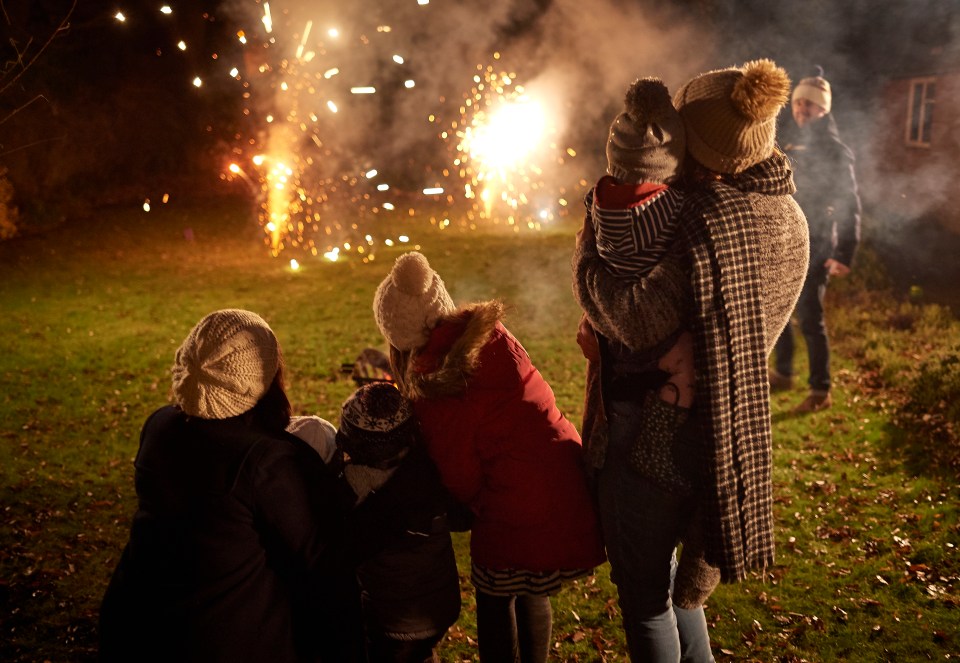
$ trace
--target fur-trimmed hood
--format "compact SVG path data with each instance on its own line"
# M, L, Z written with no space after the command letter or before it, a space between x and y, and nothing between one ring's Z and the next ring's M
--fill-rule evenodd
M503 304L498 301L488 301L459 308L455 312L441 317L431 332L430 339L425 346L411 353L408 361L402 372L402 381L405 395L412 400L458 395L465 391L468 380L475 376L480 366L480 355L503 315Z

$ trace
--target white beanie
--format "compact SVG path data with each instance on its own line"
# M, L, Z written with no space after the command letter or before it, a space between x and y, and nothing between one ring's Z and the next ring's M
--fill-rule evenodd
M252 408L268 390L276 375L280 360L279 344L273 332L266 322L255 313L238 309L223 309L207 315L194 327L177 351L172 371L174 398L186 414L206 419L224 419L240 415Z
M440 277L430 266L425 256L418 252L411 252L398 257L390 273L377 288L373 304L374 315L378 326L385 339L393 346L402 351L408 351L422 347L428 341L430 329L440 317L455 310L455 306Z
M819 106L824 109L825 113L829 113L831 109L832 95L830 83L823 76L823 69L818 66L816 75L801 79L795 88L792 95L792 101L800 98L805 99Z

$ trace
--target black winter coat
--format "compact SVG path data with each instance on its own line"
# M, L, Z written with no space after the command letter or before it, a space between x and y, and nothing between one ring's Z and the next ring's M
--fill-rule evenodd
M854 154L840 139L834 117L829 114L801 129L791 121L786 123L782 139L784 151L790 159L797 191L795 197L807 219L810 235L811 259L810 270L821 268L825 259L832 258L850 267L860 240L861 206L854 169Z
M459 580L450 532L451 524L448 513L459 508L442 485L438 471L423 449L414 448L386 483L358 507L354 515L355 541L363 558L357 569L364 613L368 627L400 639L422 639L443 633L456 622L460 611Z
M101 610L101 661L258 661L349 660L356 634L356 596L352 570L343 568L343 510L337 480L307 444L292 435L265 433L249 426L242 416L224 420L205 420L187 417L180 409L168 405L151 415L143 429L134 466L139 507L133 519L129 540L106 593ZM320 641L329 649L325 657L313 648Z

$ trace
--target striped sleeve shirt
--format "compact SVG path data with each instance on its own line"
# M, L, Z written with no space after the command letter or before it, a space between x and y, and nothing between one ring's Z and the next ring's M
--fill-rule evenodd
M597 192L605 183L604 179L586 195L585 203L594 228L598 254L614 275L631 280L640 278L653 269L666 252L676 235L677 225L677 216L683 200L683 193L675 188L666 186L654 187L649 195L639 195L626 205L597 200Z

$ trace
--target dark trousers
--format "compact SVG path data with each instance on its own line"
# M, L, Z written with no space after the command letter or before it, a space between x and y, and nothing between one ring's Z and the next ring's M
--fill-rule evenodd
M549 652L552 632L552 609L549 597L524 595L514 596L495 596L476 591L479 657L482 663L545 663Z
M829 358L829 346L825 321L823 304L828 278L827 271L822 267L825 259L814 257L794 312L807 347L809 370L809 385L811 390L828 391L831 385ZM795 345L792 322L788 322L774 348L774 365L777 372L785 376L792 376Z

